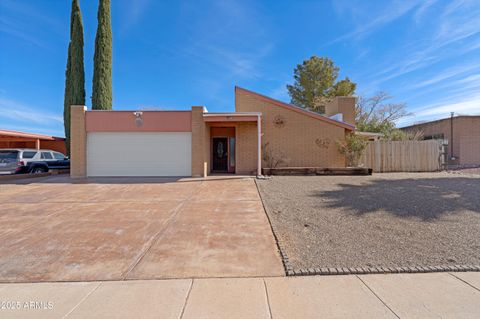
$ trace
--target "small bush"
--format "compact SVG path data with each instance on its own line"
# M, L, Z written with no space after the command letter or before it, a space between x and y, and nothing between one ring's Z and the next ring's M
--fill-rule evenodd
M347 162L348 167L359 167L359 161L365 150L368 144L368 140L361 136L353 134L347 134L344 141L337 141L337 147L340 153L346 156Z

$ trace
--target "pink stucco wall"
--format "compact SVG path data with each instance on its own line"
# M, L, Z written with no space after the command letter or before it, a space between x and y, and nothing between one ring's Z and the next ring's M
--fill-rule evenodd
M89 132L172 132L191 132L191 122L192 120L191 111L142 111L143 124L140 126L136 126L134 111L86 111L86 131Z

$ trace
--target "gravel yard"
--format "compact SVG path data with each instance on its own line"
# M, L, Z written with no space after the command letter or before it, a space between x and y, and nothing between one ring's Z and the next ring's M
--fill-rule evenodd
M471 174L480 175L480 167L471 167L473 168L468 168L454 169L449 171L449 173L456 174Z
M376 266L391 267L455 265L480 265L480 176L468 174L462 175L441 172L437 173L386 173L369 176L276 176L266 180L256 180L276 235L283 245L294 269L322 267L372 267Z

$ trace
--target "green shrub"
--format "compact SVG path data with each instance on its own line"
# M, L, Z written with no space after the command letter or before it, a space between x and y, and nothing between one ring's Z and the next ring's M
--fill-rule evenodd
M337 147L340 153L346 156L347 164L348 167L359 167L359 161L365 150L368 144L368 140L361 136L352 133L346 135L345 140L341 141L337 141Z

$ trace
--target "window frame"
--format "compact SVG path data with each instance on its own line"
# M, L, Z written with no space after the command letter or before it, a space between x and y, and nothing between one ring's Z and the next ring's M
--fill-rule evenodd
M38 151L23 151L21 157L23 159L32 159L37 155ZM25 153L33 153L33 155L29 157L25 157Z
M41 151L41 159L46 160L54 160L54 158L52 154L52 152L45 151ZM50 158L46 158L45 159L44 154L49 154L50 156Z
M54 158L54 159L59 160L63 160L67 157L65 155L59 152L51 152ZM57 154L61 157L58 158L57 159L55 155Z

